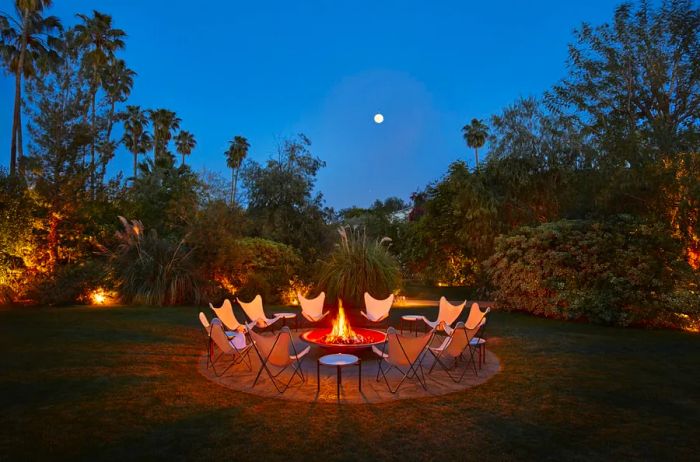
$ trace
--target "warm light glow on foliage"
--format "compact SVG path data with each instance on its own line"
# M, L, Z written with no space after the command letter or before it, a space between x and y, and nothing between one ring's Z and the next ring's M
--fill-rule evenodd
M692 268L696 270L700 270L700 249L698 249L688 248L687 251L688 261Z
M675 176L677 185L680 185L678 189L670 193L675 205L669 209L670 220L675 232L676 237L684 238L687 240L686 253L686 259L690 265L695 270L700 270L700 235L697 230L700 226L700 210L697 203L689 199L691 195L688 189L687 182L687 178L693 176L698 167L688 166L688 159L681 158L677 166ZM664 160L664 166L668 169L675 166L670 160ZM678 205L683 202L683 198L689 201L683 209Z
M97 288L89 293L89 300L92 305L109 305L115 303L116 299L116 295L113 291L108 291L102 288Z
M440 287L448 287L449 285L448 283L444 282L437 282L437 286Z
M684 331L694 333L700 333L700 320L696 317L694 318L685 313L681 313L677 315L682 320L683 324L685 324L682 328Z
M307 294L311 291L311 285L304 282L298 279L294 278L289 281L289 287L281 294L282 302L286 305L290 305L295 306L299 305L297 294L301 293L302 295Z
M220 274L214 274L213 279L225 290L232 296L236 294L239 289L237 286L235 286L227 276Z
M289 286L282 294L282 300L283 304L288 305L297 306L299 304L296 292L293 287Z

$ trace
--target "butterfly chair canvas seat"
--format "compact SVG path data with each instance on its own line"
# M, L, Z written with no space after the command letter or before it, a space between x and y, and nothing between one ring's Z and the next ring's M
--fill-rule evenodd
M213 344L211 340L210 333L211 327L209 322L204 313L200 311L199 315L199 319L205 339L207 349L208 353L207 358L207 369L211 364L211 360L213 353ZM226 335L231 339L235 336L235 332L231 331L225 331Z
M228 334L232 337L234 332L245 332L255 324L253 323L243 323L239 322L233 311L232 303L227 299L225 299L221 307L216 308L210 302L209 305L216 317L220 319L226 329Z
M314 323L318 322L324 318L329 314L329 311L323 312L325 297L325 292L321 292L318 296L312 299L307 299L298 292L297 295L301 308L301 313L309 322Z
M291 330L285 325L276 335L269 335L261 334L251 330L250 334L254 348L260 360L261 365L252 386L255 386L263 372L266 373L279 393L284 393L294 378L298 376L303 384L305 380L302 369L303 358L310 352L310 345L303 348L297 346L292 340ZM290 377L286 382L281 378L283 371L291 369Z
M428 320L425 316L422 317L423 321L432 329L434 329L443 322L445 326L450 326L455 323L455 322L461 313L466 304L466 300L462 303L458 305L452 305L444 296L440 298L439 305L439 311L437 319L433 321Z
M251 369L250 357L249 356L252 344L246 341L245 333L233 333L238 338L232 339L227 336L221 320L214 318L210 324L210 338L212 342L211 357L211 365L216 375L221 376L233 366L240 363L245 362L249 370ZM227 358L231 359L229 363L222 369L217 370L216 366L218 362ZM214 350L213 346L216 346L220 353L216 356L212 355Z
M429 350L434 358L434 362L429 371L430 374L436 365L440 365L455 383L460 383L470 365L471 365L476 376L478 374L474 357L474 352L475 348L471 345L471 341L481 328L484 322L482 317L482 321L472 328L466 327L464 323L458 322L454 329L445 326L445 331L448 335L438 347L430 347ZM459 370L460 362L467 361L462 367L461 374Z
M485 346L487 342L484 333L489 314L491 309L487 307L486 311L482 311L477 303L473 303L466 323L467 327L473 326L477 323L481 324L480 332L470 341L470 345L478 351L479 366L480 368L485 361L486 357L485 352Z
M380 374L384 379L387 387L392 394L397 392L401 386L406 380L415 378L423 388L427 390L427 386L421 363L427 351L434 334L433 331L417 337L400 335L392 326L387 329L387 336L383 345L372 347L373 352L379 357L378 364L378 370L376 380L380 382ZM392 370L397 370L401 377L393 388L387 374Z
M271 326L279 320L283 319L281 315L276 315L271 318L267 317L264 311L262 297L258 295L250 302L244 302L237 298L237 302L241 305L247 317L251 320L251 324L263 327L267 327Z
M365 292L364 295L365 307L366 311L361 311L362 315L371 322L375 323L379 323L387 319L394 300L394 296L392 293L388 298L381 300L373 298L369 293Z

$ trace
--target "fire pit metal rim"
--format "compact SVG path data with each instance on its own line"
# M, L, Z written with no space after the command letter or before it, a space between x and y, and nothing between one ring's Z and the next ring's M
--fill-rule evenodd
M353 344L337 343L327 343L320 340L324 335L332 330L329 328L314 328L303 332L299 337L306 342L325 348L340 349L357 349L366 348L383 343L386 338L386 333L377 329L359 328L353 328L360 335L372 336L373 341ZM315 338L312 336L318 336Z

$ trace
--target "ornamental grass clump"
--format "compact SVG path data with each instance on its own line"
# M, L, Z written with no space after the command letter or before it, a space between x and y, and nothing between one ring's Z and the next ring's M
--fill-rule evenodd
M159 237L155 230L146 233L142 223L136 219L130 222L123 217L119 217L124 230L115 234L119 243L115 251L111 256L113 271L119 293L123 302L150 305L170 305L199 301L199 289L196 278L196 273L192 259L192 250L185 247L183 240L177 243Z
M399 265L388 249L392 240L386 237L375 240L368 239L364 228L344 226L338 229L340 241L332 252L327 260L322 262L318 277L319 289L325 291L329 300L340 298L347 305L351 307L363 307L363 297L365 292L369 292L374 298L383 298L387 297L400 286L401 281Z

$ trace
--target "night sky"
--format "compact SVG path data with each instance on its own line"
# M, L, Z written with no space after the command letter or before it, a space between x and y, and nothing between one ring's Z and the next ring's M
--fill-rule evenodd
M299 1L201 2L180 0L56 0L50 11L69 25L76 23L75 13L96 9L114 16L114 26L127 31L127 48L119 54L138 74L129 102L147 108L163 107L175 110L183 120L181 127L194 133L199 144L188 161L198 171L204 168L228 175L223 152L234 135L245 135L251 144L250 158L263 161L275 152L278 142L301 131L312 140L312 151L328 163L318 177L317 188L324 194L327 205L340 208L352 205L368 206L374 199L398 196L407 199L410 193L439 178L454 159L465 158L473 164L473 153L467 151L459 129L473 117L486 118L521 96L538 96L565 75L567 44L573 39L572 30L584 21L596 24L611 20L616 2L596 0L583 2L541 1L482 2L470 1ZM0 164L8 166L14 81L7 75L0 77ZM130 172L130 155L122 147L109 167L112 174L122 169ZM11 0L0 0L0 11L11 11ZM374 113L383 113L385 121L378 125L373 122Z

